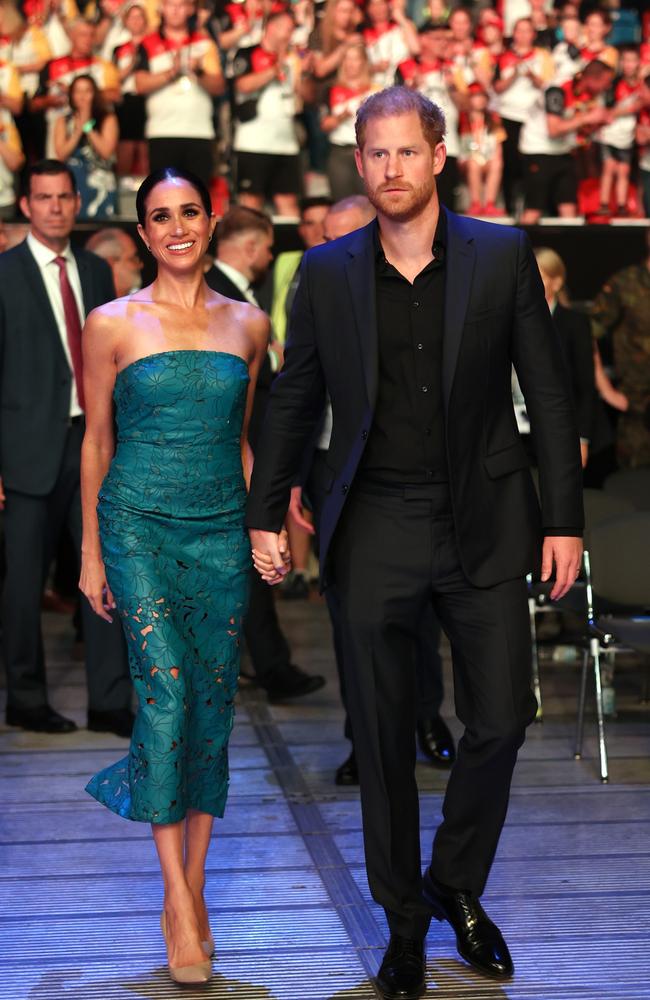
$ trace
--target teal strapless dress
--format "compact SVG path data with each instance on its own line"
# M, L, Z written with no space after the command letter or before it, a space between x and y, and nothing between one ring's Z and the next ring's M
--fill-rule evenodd
M242 470L240 439L248 385L248 367L242 358L225 352L186 350L164 352L141 358L118 373L115 386L117 450L99 494L98 510L101 544L108 579L126 635L131 674L139 702L129 755L91 778L86 790L111 810L128 819L169 824L183 819L189 808L222 817L228 791L228 742L233 722L242 620L247 607L251 552L244 525L245 487Z

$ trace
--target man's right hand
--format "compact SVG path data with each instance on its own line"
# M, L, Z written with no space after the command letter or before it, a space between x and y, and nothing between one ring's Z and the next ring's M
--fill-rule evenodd
M251 543L254 566L264 581L272 585L280 583L291 569L291 558L288 543L287 533L284 529L279 533L272 532L256 529L250 529L249 534Z
M6 499L4 491L3 482L0 476L0 511L4 510L5 503Z

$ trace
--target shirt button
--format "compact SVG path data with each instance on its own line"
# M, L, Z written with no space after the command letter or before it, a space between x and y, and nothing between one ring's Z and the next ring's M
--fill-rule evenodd
M431 436L431 429L429 428L425 428L424 432L426 436Z
M423 351L423 345L422 343L418 343L417 346L417 350L421 351L422 349Z
M433 470L428 469L427 471L426 469L426 475L429 477L433 477Z
M421 389L422 392L424 393L428 392L428 386L422 386Z
M365 428L363 431L362 429L362 438L364 441L367 440L368 436L368 432Z
M413 302L413 307L415 308L419 307L420 303L417 300Z
M341 490L343 494L347 494L348 490L349 489L348 484L343 484L341 488Z

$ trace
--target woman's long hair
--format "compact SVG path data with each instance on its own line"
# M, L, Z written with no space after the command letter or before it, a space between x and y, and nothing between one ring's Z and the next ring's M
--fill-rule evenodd
M365 67L365 71L364 75L359 81L355 81L354 86L359 89L370 89L372 85L372 79L370 69L370 63L366 47L361 43L349 45L337 72L337 82L343 86L351 86L346 77L344 70L347 54L351 50L359 51L362 55Z
M80 74L71 83L69 89L69 100L70 106L73 112L76 110L73 102L75 85L80 81L87 81L91 84L93 91L93 98L91 108L91 115L94 119L98 127L100 127L108 113L104 100L98 87L93 77L88 74Z
M325 9L320 24L320 34L322 42L322 50L325 55L330 54L337 45L337 41L334 35L334 21L336 9L343 0L326 0Z

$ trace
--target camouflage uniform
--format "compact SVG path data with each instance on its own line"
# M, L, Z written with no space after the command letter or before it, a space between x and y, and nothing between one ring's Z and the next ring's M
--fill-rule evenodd
M650 464L650 268L644 263L620 270L606 283L594 302L591 312L594 336L599 337L611 332L617 385L629 400L629 410L619 415L617 427L617 457L621 467L632 467Z

